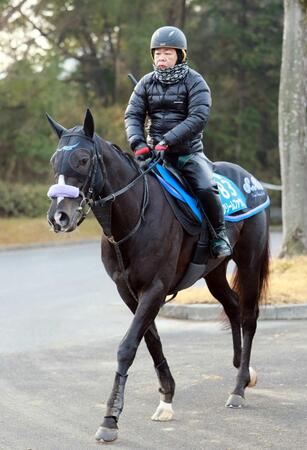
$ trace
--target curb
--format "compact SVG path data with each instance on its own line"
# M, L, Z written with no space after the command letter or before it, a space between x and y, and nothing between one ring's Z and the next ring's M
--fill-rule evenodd
M171 304L165 304L161 309L159 315L161 317L185 320L208 321L219 321L223 312L223 308L221 305L209 304L193 304L189 305ZM271 305L260 306L259 320L294 320L307 319L307 303L303 304Z

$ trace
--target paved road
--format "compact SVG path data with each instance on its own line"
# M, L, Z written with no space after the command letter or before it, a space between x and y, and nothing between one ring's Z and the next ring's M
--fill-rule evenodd
M130 314L120 300L112 283L105 274L99 260L99 245L94 243L86 245L41 248L0 252L0 387L0 450L85 450L97 448L93 436L103 414L104 406L112 384L117 346L130 320ZM229 332L222 331L218 323L199 323L162 319L158 319L158 326L178 385L175 404L176 420L168 423L152 423L149 418L158 402L157 385L151 361L142 345L129 377L125 409L120 424L120 439L113 446L118 449L216 449L220 450L255 449L307 449L307 383L306 378L307 356L307 325L305 321L260 323L254 348L253 363L260 375L258 389L248 391L246 408L236 411L226 409L223 405L234 384L235 371L231 366L231 341Z
M0 354L10 352L29 350L70 343L77 344L92 340L94 336L102 339L107 336L122 336L125 331L130 315L125 306L121 301L114 285L105 272L100 261L100 250L98 241L83 245L59 246L0 251ZM280 248L281 233L271 233L272 254L276 255Z
M152 364L146 350L142 345L129 375L124 412L120 421L120 438L112 447L119 450L153 449L202 450L253 450L274 449L295 450L306 449L307 439L307 383L306 378L307 356L306 348L307 334L307 321L261 323L256 337L253 356L253 364L259 375L258 387L247 392L246 407L239 410L231 410L224 407L224 403L233 386L235 371L231 366L231 344L229 332L224 331L216 324L159 320L161 332L169 362L177 383L176 399L174 405L176 415L174 421L165 423L150 422L149 418L158 404L157 385ZM60 345L47 349L1 355L0 387L0 450L83 450L98 449L93 436L101 419L112 384L118 338L106 337L81 345Z

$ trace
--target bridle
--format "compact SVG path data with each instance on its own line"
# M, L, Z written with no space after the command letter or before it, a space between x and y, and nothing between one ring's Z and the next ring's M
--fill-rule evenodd
M109 194L103 197L95 193L95 178L99 169L103 180L102 192L106 182L106 175L102 159L102 154L98 151L97 144L97 136L92 139L82 134L76 133L65 133L63 137L79 136L88 140L93 144L94 151L91 160L90 169L86 180L79 192L82 198L82 200L76 212L81 215L77 222L77 226L81 224L91 209L102 228L105 236L113 247L115 252L119 268L125 282L126 286L134 300L138 303L138 298L130 284L129 277L125 267L120 246L134 235L140 227L142 222L145 221L145 215L146 209L149 203L149 192L147 174L161 161L160 156L154 157L148 165L148 169L142 170L135 162L135 167L139 174L129 184L115 192ZM141 210L138 221L130 232L119 240L115 240L111 229L112 207L113 202L120 196L130 190L136 184L143 179L144 186ZM54 191L56 195L56 184L49 189L48 195L55 185ZM88 207L86 212L85 207Z
M95 192L95 185L97 173L99 169L103 180L102 191L106 182L106 174L103 162L103 158L97 147L97 135L92 138L80 133L75 132L71 133L64 133L60 138L69 137L79 137L87 140L91 143L93 148L89 172L85 181L81 188L77 188L67 185L67 189L72 188L78 189L78 195L74 194L74 198L81 195L82 200L76 212L79 216L77 223L77 227L82 223L90 211L92 210L103 230L108 240L113 244L120 244L129 239L139 228L145 217L145 213L149 200L149 191L148 187L147 174L159 161L159 159L154 159L147 169L143 171L136 163L135 166L138 172L138 176L127 185L115 192L102 197ZM144 185L143 197L140 216L138 221L134 228L124 237L117 242L114 238L111 229L112 204L115 199L128 191L143 178ZM51 198L60 197L64 190L64 196L72 198L67 191L65 195L65 187L56 184L50 187L47 195ZM109 145L114 145L112 144L108 142Z

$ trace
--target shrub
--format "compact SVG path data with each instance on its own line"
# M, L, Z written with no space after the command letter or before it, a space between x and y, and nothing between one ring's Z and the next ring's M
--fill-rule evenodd
M37 217L46 214L49 206L49 202L46 194L47 190L47 185L27 185L7 183L0 181L0 217L20 217L18 216Z

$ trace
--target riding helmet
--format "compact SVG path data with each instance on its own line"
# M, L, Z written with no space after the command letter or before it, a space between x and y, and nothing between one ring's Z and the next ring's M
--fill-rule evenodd
M187 40L185 35L179 28L172 26L165 26L157 29L153 34L151 40L150 47L152 59L154 55L154 49L163 47L172 48L176 49L178 55L178 59L177 63L185 62L186 58L187 44Z

